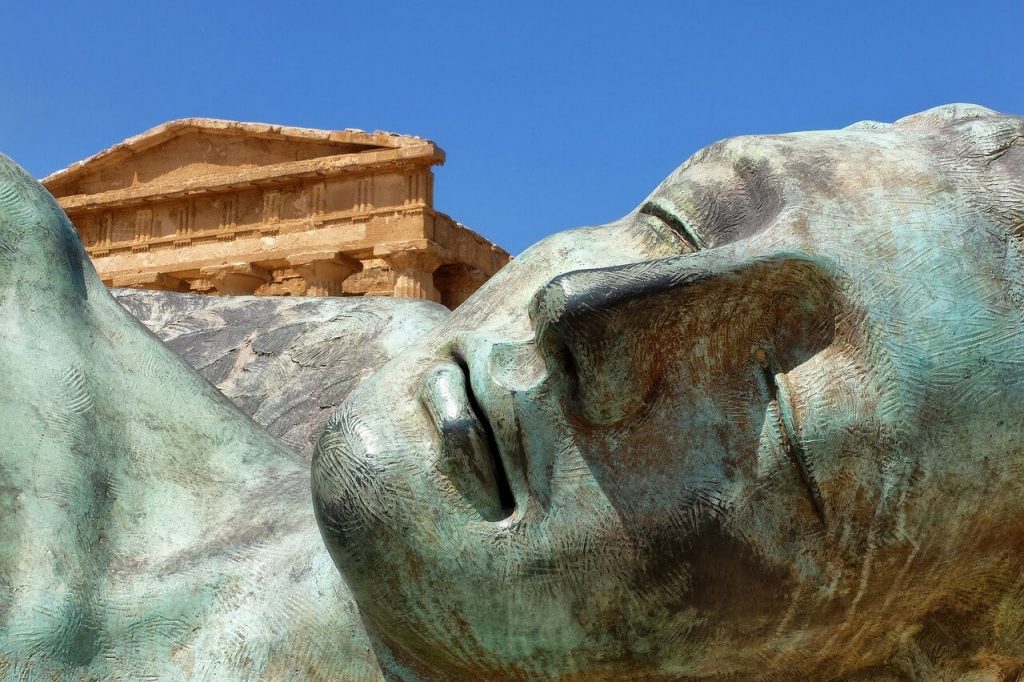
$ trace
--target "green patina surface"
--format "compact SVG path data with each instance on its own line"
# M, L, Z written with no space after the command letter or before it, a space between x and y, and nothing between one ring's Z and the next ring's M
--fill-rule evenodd
M377 665L350 594L322 546L309 503L308 464L288 452L125 312L97 279L67 218L45 190L8 160L0 157L0 377L0 435L0 674L10 679L366 679L376 675Z
M356 387L322 431L311 471L127 315L97 281L67 220L43 189L5 158L0 162L0 672L11 679L205 679L1011 679L1024 668L1024 477L1024 260L1024 119L953 104L889 124L861 123L844 130L731 139L702 150L671 175L637 210L608 225L560 233L530 248L456 311Z
M1024 220L1024 119L956 104L887 124L860 123L845 130L734 138L703 149L667 178L637 210L612 224L557 234L519 256L441 325L355 390L326 429L313 465L314 494L324 537L381 645L422 676L466 677L700 679L956 679L967 674L1014 677L1024 664L1023 481L1024 433L1024 278L1020 250Z

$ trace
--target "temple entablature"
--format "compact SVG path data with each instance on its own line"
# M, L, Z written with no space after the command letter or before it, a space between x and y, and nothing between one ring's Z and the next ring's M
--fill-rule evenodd
M415 137L352 130L328 131L204 119L187 119L164 124L45 178L43 182L70 215L101 278L109 285L226 294L233 291L261 295L393 295L426 298L450 304L464 296L444 288L452 278L443 271L435 284L433 272L452 265L478 272L484 281L510 260L507 252L433 208L433 166L444 162L444 152L430 141ZM403 255L409 244L434 243L419 256Z

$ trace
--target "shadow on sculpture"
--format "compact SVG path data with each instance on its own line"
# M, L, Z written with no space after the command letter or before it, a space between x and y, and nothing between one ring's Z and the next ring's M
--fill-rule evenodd
M186 366L120 308L96 279L66 218L40 187L7 160L0 165L0 372L6 382L0 409L0 672L7 676L468 679L910 679L1012 678L1024 669L1024 524L1024 410L1024 119L953 104L887 124L859 123L845 130L730 139L696 153L628 216L605 226L562 232L530 248L436 327L433 310L410 308L406 344L390 343L381 368L356 385L322 430L312 464L313 511L309 507L309 468ZM393 315L395 302L376 301L377 315Z

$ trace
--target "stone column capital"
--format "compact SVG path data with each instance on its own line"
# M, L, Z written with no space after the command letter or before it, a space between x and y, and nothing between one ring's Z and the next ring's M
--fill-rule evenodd
M258 287L272 280L272 273L265 269L249 263L229 263L221 265L209 266L200 269L200 275L212 283L219 295L252 295Z
M189 283L189 291L204 294L211 294L216 292L216 288L213 282L206 278L194 278Z
M342 283L351 275L361 271L363 266L360 261L336 251L312 251L292 254L286 257L288 264L305 282L307 296L340 296L343 292Z
M374 247L374 256L384 260L395 268L422 270L431 272L447 260L447 250L439 244L430 240L419 239L400 242L393 242L381 244Z
M374 248L374 256L386 261L394 273L393 296L424 299L439 302L440 295L433 281L433 273L446 259L447 251L440 245L430 240L420 239L414 240L381 244Z
M304 279L332 279L342 281L363 269L363 264L359 260L334 251L313 251L293 254L286 257L289 266L296 270Z

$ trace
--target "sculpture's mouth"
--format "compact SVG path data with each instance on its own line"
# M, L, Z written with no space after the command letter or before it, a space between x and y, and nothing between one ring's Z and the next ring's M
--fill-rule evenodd
M457 362L440 362L427 372L420 389L420 400L427 410L439 436L440 446L436 464L439 470L487 521L499 521L511 515L516 505L505 466L500 453L493 428L473 393L466 364Z
M793 403L788 379L785 373L776 373L764 366L762 380L770 398L775 404L778 422L777 426L782 438L782 448L787 458L794 467L807 494L810 502L822 526L826 525L825 505L820 488L800 441Z

